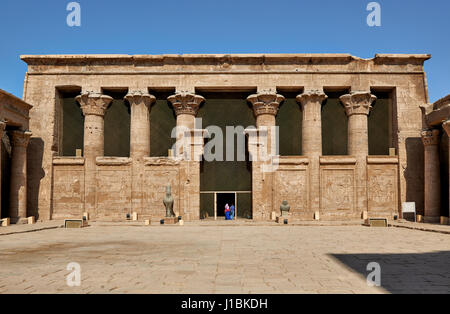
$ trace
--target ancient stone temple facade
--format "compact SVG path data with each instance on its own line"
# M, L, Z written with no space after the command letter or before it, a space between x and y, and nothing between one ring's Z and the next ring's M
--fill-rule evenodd
M0 218L10 218L11 223L22 223L27 221L27 147L32 133L29 130L29 112L32 106L18 98L0 89L0 149L1 157L0 162L1 192L0 196L1 214Z
M165 214L163 203L166 185L171 184L175 213L187 221L220 216L224 203L235 202L238 219L268 220L279 213L282 200L289 201L291 219L358 220L364 211L371 217L392 217L399 215L402 202L415 202L419 214L424 211L424 179L421 105L428 103L426 79L423 65L430 55L377 55L371 59L362 59L346 54L249 54L243 55L100 55L21 56L28 65L24 90L24 100L33 104L30 126L33 131L28 151L28 212L44 219L79 217L86 212L94 219L123 219L127 213L137 212L140 217L162 218ZM240 125L256 127L245 132L246 159L242 161L208 161L202 156L215 137L210 134ZM259 161L254 158L262 148L269 152L268 158ZM188 148L172 149L174 143L188 143ZM434 212L425 206L425 215L435 216ZM425 205L429 201L425 191Z

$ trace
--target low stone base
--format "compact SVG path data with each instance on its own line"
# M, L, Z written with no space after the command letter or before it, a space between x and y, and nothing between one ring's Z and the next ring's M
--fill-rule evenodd
M166 217L162 219L164 222L164 224L177 224L178 222L178 217Z
M28 224L28 218L11 218L10 222L12 223L10 224L18 224L16 225L24 224Z
M428 216L424 216L423 218L423 222L426 223L440 223L440 217L438 216L439 217Z
M276 222L279 224L284 224L286 219L288 225L289 221L289 217L278 216L276 219Z

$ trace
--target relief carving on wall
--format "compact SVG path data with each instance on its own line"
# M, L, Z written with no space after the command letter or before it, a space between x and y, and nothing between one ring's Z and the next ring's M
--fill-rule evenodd
M387 211L396 211L397 207L397 193L396 189L397 185L397 175L396 168L392 167L389 168L381 166L369 166L368 173L368 200L369 210Z
M354 169L324 169L322 169L321 182L321 207L323 211L338 210L353 210L354 206Z
M306 169L296 169L292 170L280 170L276 172L274 188L275 196L274 210L278 210L280 206L282 201L286 200L291 207L290 212L295 214L307 209L307 173Z

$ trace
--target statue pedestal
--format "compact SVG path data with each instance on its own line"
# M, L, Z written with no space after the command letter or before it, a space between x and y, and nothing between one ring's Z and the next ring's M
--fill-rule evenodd
M164 219L163 217L164 223L165 224L169 224L167 225L176 224L178 223L178 217L165 217Z
M289 216L279 216L276 218L276 222L280 224L284 224L285 220L286 220L288 224L289 222Z

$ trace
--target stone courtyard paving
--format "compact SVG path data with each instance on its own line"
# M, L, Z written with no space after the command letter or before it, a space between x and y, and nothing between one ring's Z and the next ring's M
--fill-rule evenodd
M399 228L371 228L360 226L312 226L240 225L188 224L184 226L149 226L118 224L95 224L85 229L54 229L0 236L0 293L232 293L450 293L450 235ZM366 269L368 262L378 262L381 267L381 287L369 287L365 280L369 273ZM81 265L81 287L69 287L66 283L66 276L71 272L65 269L70 261Z

